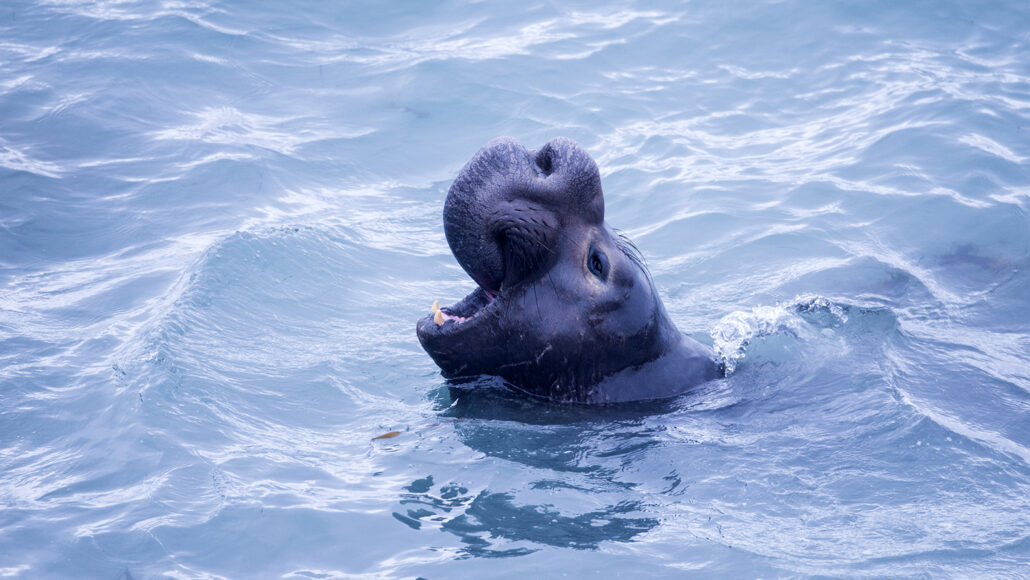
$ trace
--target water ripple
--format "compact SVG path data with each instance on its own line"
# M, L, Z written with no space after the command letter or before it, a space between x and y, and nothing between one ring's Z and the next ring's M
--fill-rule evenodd
M160 140L199 141L214 144L261 147L289 155L302 146L313 142L330 139L353 139L374 133L374 129L368 128L348 129L341 126L326 130L321 119L287 118L274 117L251 113L244 113L234 108L209 108L192 114L197 122L154 132L153 138Z

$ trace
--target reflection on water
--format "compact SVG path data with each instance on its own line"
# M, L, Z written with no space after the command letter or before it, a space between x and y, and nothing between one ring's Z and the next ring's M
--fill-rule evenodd
M576 549L596 549L602 541L626 542L658 525L655 518L624 516L641 513L641 505L637 502L624 502L595 511L569 516L549 505L517 505L512 494L482 492L472 497L466 488L451 484L442 486L434 494L432 475L415 481L405 488L409 493L403 494L400 503L406 510L405 514L393 513L394 518L414 529L436 528L456 535L467 546L462 550L466 555L492 558L527 555L538 549L531 547L492 549L497 542L507 544L523 542ZM533 486L538 489L547 486L544 481Z

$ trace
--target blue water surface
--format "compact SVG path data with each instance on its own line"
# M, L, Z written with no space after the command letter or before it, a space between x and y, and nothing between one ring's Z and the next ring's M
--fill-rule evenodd
M11 0L0 6L0 576L42 578L892 577L1020 577L1030 569L1030 7L1024 0L993 2L445 2L203 2L188 0ZM609 223L627 232L643 251L670 314L682 331L715 347L733 372L672 400L608 407L555 405L513 396L489 381L451 392L415 338L414 325L436 299L451 304L473 288L443 239L441 209L450 181L480 146L503 134L534 148L561 134L581 142L601 167Z

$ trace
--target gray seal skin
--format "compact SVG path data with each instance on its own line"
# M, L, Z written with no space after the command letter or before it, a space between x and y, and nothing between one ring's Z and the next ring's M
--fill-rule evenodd
M486 145L465 165L449 190L443 213L445 234L453 255L479 287L458 303L432 312L417 322L417 335L422 345L449 380L493 375L528 393L563 402L603 403L662 398L676 395L723 374L711 349L680 333L669 318L635 246L605 223L603 194L597 165L577 143L565 138L553 139L537 152L529 151L512 138L497 138Z

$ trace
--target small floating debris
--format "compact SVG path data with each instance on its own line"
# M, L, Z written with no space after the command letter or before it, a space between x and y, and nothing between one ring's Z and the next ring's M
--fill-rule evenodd
M387 439L395 437L400 435L401 431L392 431L372 438L373 442L375 440Z

